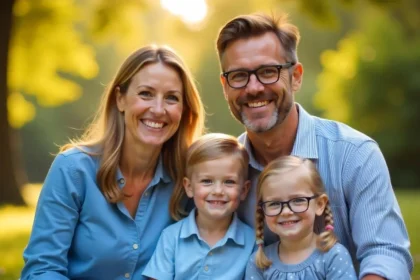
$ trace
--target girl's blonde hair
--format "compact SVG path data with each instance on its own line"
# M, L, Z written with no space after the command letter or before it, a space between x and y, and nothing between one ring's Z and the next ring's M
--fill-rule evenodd
M192 170L194 165L208 161L219 159L228 156L235 156L240 162L242 167L243 173L241 174L245 180L247 180L248 172L249 157L247 152L243 145L239 143L236 137L221 133L210 133L202 136L189 147L187 154L184 168L186 177L190 178L192 174ZM174 219L178 220L187 215L184 209L184 205L183 200L187 199L184 187L182 183L177 184L173 193L171 200L171 214Z
M257 189L256 227L256 238L258 245L258 250L256 254L256 264L258 267L263 269L269 267L272 263L265 254L263 249L264 237L264 213L259 204L262 200L262 193L265 180L272 175L277 175L288 176L287 173L298 168L303 167L307 170L306 175L306 179L311 187L315 195L327 195L320 175L314 163L310 160L292 156L283 156L269 163L264 169L258 178ZM334 222L329 200L327 200L326 206L322 215L316 219L316 223L318 222L323 226L319 227L314 224L314 232L318 234L317 241L317 245L318 249L324 252L328 251L337 242L337 238L332 229Z
M163 164L176 184L182 183L182 178L177 174L182 174L187 148L196 138L202 134L204 127L204 108L191 73L182 59L175 51L166 46L149 45L135 51L123 62L112 81L103 94L100 106L93 121L80 139L72 140L67 144L61 147L60 152L75 147L92 156L99 156L101 160L97 175L97 182L106 199L111 203L116 203L124 198L123 194L116 181L116 175L121 155L125 128L124 117L118 110L116 102L117 87L122 94L126 94L132 79L134 75L147 65L161 63L177 71L183 84L184 108L181 121L177 131L162 147Z

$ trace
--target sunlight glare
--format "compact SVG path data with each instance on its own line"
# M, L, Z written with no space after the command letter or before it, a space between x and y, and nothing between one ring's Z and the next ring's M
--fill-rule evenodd
M176 15L182 18L183 21L190 24L198 23L204 19L207 13L207 5L205 0L161 0L161 4L163 8Z

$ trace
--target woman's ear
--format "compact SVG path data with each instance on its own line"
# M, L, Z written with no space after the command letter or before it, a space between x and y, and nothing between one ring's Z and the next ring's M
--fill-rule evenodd
M114 90L115 91L116 103L117 107L119 111L119 112L123 113L125 108L125 98L124 94L121 93L120 88L118 85Z
M323 194L316 198L316 214L317 216L321 216L324 212L326 206L328 202L328 198L326 194Z
M186 193L189 198L193 198L193 191L192 186L190 180L186 177L184 177L183 180L183 185Z

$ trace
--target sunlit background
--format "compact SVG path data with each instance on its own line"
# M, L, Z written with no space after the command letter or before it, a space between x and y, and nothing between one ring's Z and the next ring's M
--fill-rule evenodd
M8 94L4 91L0 102L8 108L7 115L0 116L0 122L12 128L10 135L2 135L2 178L10 180L0 186L0 267L0 279L17 279L23 264L22 251L28 239L37 193L59 146L80 134L94 115L101 94L124 58L134 50L148 43L166 44L174 48L185 60L194 74L207 110L207 126L209 131L238 135L244 130L231 116L223 96L219 80L220 71L215 50L215 39L221 26L235 16L246 13L263 12L276 15L281 11L287 12L291 21L299 27L302 37L299 49L299 59L304 65L304 80L302 90L296 94L296 100L313 114L341 121L352 126L375 139L379 144L390 168L392 181L410 233L413 253L416 263L413 279L420 279L420 239L416 233L420 231L420 225L417 215L420 211L420 176L419 172L420 146L419 135L420 125L420 5L418 0L385 1L325 0L130 0L3 0L0 7L5 12L12 3L13 26L2 24L0 29L5 37L10 30L7 76ZM30 206L16 206L24 201ZM8 44L4 37L0 44Z

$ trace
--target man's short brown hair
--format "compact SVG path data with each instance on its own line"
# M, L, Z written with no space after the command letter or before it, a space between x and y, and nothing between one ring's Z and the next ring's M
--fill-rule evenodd
M297 48L300 38L299 30L296 26L288 22L287 15L283 13L280 17L269 16L265 14L256 14L242 15L231 20L220 29L217 40L217 49L220 62L228 45L233 42L240 39L245 39L256 36L262 35L268 32L273 32L278 38L283 48L284 48L287 62L298 62L297 53Z

